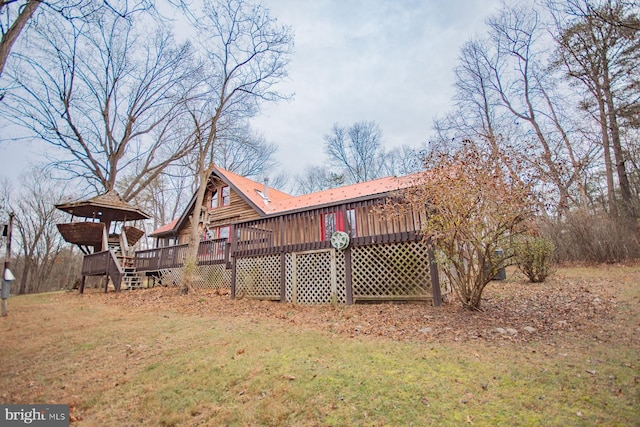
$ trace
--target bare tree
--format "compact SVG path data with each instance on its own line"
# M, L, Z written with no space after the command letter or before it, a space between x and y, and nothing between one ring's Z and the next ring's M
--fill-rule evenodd
M151 215L153 219L153 223L147 231L152 231L178 217L181 212L185 207L195 190L193 183L194 179L191 166L186 161L182 161L168 167L140 192L136 196L132 201L137 206Z
M82 179L97 191L107 191L115 188L119 177L128 176L127 185L122 188L122 196L129 201L155 178L165 167L191 152L194 143L185 133L185 104L190 95L195 68L191 59L192 52L189 44L177 46L169 33L160 28L150 31L130 16L125 18L103 10L85 19L82 25L68 25L66 20L54 15L39 22L28 55L16 55L12 74L17 88L9 92L1 114L30 131L33 136L47 142L58 149L53 165L67 177Z
M331 171L330 169L324 166L308 166L302 174L296 176L292 192L296 194L307 194L337 187L345 184L345 176Z
M184 208L196 189L194 186L195 164L197 160L194 155L188 155L176 163L168 167L135 198L136 205L151 213L155 220L154 229L176 218ZM247 124L243 124L220 139L218 146L214 153L214 163L223 168L243 176L257 178L269 176L271 186L280 185L276 180L279 176L272 175L276 164L274 156L277 150L277 144L269 143L261 136L253 132Z
M342 171L346 177L348 183L358 183L380 177L383 170L384 158L384 149L382 145L382 133L377 123L370 121L360 121L348 127L343 127L337 124L333 125L330 133L324 136L325 142L325 149L331 163Z
M383 171L384 174L390 176L401 176L418 172L424 169L424 158L428 149L425 145L418 147L413 147L405 144L401 146L392 148L384 154Z
M456 92L454 99L457 114L449 118L450 127L462 133L459 137L470 140L485 142L490 148L491 153L496 156L503 151L500 127L511 121L505 118L504 111L500 109L500 99L492 88L492 72L490 64L494 62L494 58L490 57L491 53L487 40L476 39L468 42L461 48L458 65L455 69L456 81Z
M18 294L38 292L49 290L50 286L48 279L64 246L64 242L56 228L56 224L62 222L63 213L53 206L61 200L65 189L43 174L41 168L34 168L23 175L22 180L24 187L23 193L16 197L13 204L16 213L15 220L16 233L19 243L19 255L22 259L22 269L18 276L20 278Z
M191 241L186 263L187 271L196 261L200 232L203 227L202 206L218 145L231 130L233 121L256 114L262 101L277 101L284 97L274 86L287 75L287 66L293 46L293 37L290 29L277 23L262 6L239 0L206 0L203 14L197 21L201 46L205 59L204 77L201 87L201 97L191 105L191 123L194 129L192 135L197 148L196 171L198 189L191 218ZM180 289L188 292L191 286L188 275Z
M557 82L550 73L544 62L543 51L539 49L537 43L545 34L539 20L539 14L533 9L506 6L498 15L489 20L490 32L490 40L495 52L482 55L489 60L485 63L491 75L491 88L497 95L503 108L510 112L515 120L525 123L530 131L529 137L536 141L537 150L531 165L537 169L541 177L554 185L558 195L558 214L566 213L573 198L571 189L575 186L578 190L578 203L586 207L586 194L583 173L593 148L581 146L578 138L571 139L569 116L562 114L563 110L570 107L564 103L568 97L554 93Z
M155 2L151 0L127 0L114 2L110 0L0 0L0 77L16 42L25 31L32 18L39 12L46 15L56 15L66 20L73 25L76 20L82 21L86 17L106 11L122 17L126 17L142 11L149 11L158 16L155 6ZM181 0L168 0L169 4L185 9L187 5Z
M614 183L614 161L622 202L623 213L630 217L634 216L632 194L627 168L627 151L623 146L621 123L626 118L632 125L640 110L640 92L636 89L640 83L640 18L638 14L638 5L620 1L595 2L588 0L572 0L567 2L557 3L549 1L548 5L554 15L557 31L556 65L564 67L568 78L579 83L587 90L581 107L592 112L600 127L606 176L608 205L613 214L617 214Z
M264 137L252 131L247 124L229 133L230 135L221 138L216 149L214 151L214 163L223 168L243 176L250 177L256 177L268 175L276 165L274 155L277 151L277 145L266 141Z

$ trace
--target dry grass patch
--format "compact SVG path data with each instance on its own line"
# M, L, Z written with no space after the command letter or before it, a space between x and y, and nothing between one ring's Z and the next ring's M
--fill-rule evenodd
M59 293L10 298L10 317L0 320L0 333L3 339L0 357L0 395L4 403L70 403L78 425L430 425L634 425L639 418L640 347L639 342L640 269L632 266L614 269L561 270L554 280L542 286L525 284L518 279L490 285L483 315L458 310L454 304L439 308L416 305L373 305L349 307L304 307L248 300L230 301L227 297L204 292L197 295L177 296L174 290L156 289L118 295ZM525 334L520 325L537 320L541 325L535 333ZM497 327L512 327L519 332L514 336L493 331ZM558 305L544 296L557 295ZM556 328L559 317L568 321Z

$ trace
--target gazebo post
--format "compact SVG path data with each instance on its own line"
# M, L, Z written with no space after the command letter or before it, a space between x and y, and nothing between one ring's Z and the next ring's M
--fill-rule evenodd
M108 223L104 223L103 231L102 246L101 250L104 251L108 250L108 229L109 225Z

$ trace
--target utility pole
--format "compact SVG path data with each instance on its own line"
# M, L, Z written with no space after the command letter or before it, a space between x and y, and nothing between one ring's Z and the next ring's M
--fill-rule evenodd
M1 300L1 316L3 317L8 315L7 310L7 300L10 294L10 285L14 278L10 270L11 256L11 244L14 213L9 213L9 222L6 231L6 243L4 267L2 277Z

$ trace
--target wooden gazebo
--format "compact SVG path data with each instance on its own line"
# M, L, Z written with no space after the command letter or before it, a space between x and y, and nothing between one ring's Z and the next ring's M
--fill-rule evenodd
M111 277L117 290L120 290L120 281L126 274L133 256L133 246L144 235L144 231L132 225L137 221L150 218L150 216L138 208L127 203L117 192L112 190L87 200L59 204L55 207L72 215L71 222L56 225L65 241L77 245L85 255L83 263L81 293L84 287L85 276L100 275Z

